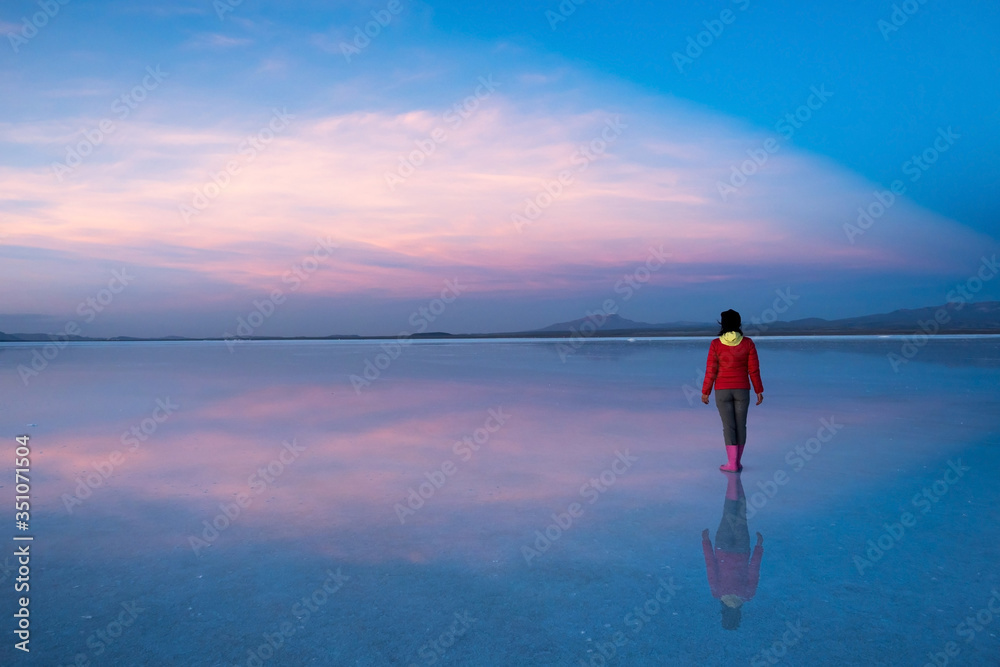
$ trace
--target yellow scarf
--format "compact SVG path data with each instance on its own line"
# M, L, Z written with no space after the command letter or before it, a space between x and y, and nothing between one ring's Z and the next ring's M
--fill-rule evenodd
M734 331L730 331L723 334L719 337L720 341L724 344L728 346L734 346L739 345L743 337L740 333Z

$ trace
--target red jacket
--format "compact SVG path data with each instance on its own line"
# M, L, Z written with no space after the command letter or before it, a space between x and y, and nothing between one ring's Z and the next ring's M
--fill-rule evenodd
M747 553L733 553L718 548L714 550L710 541L703 539L703 548L711 594L717 599L729 594L737 596L745 601L751 599L755 594L758 585L763 549L760 545L756 546L749 558Z
M758 355L753 340L744 336L738 345L732 346L726 345L717 338L712 340L707 358L706 373L702 391L703 395L710 394L714 383L716 389L750 389L750 380L756 393L763 393L763 388L760 376Z

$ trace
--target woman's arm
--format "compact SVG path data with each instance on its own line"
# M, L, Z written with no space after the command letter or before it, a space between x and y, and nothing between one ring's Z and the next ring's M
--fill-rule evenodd
M748 571L748 592L751 597L755 594L759 581L760 569L763 552L762 541L762 536L758 531L757 536L758 540L753 551L749 562Z
M718 566L715 555L709 536L709 532L706 528L702 534L702 542L708 580L711 594L716 598L720 597L718 590L719 577L718 576Z
M755 391L760 396L763 392L763 387L760 373L759 360L756 347L750 339L750 347L748 355L748 372Z
M708 402L705 398L711 391L718 374L719 366L718 354L716 349L717 339L713 339L709 349L706 365L706 372L702 390L703 402Z

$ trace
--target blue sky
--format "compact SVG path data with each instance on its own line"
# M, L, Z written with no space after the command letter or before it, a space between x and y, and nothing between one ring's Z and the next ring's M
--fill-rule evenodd
M726 2L646 3L626 2L584 4L552 30L539 14L557 3L514 3L488 11L483 3L448 3L439 5L435 15L442 31L490 40L515 36L540 50L557 53L589 68L628 80L656 93L690 100L767 130L802 100L803 92L813 85L826 84L838 99L794 136L796 146L827 156L878 183L888 183L899 175L900 165L925 146L938 126L954 126L964 137L960 159L944 161L910 191L912 199L987 233L995 233L1000 205L1000 166L994 158L1000 146L996 124L1000 121L1000 6L968 2L927 2L897 30L879 28L879 20L891 20L895 3L843 3L753 2L729 3L737 19L681 74L670 55L683 51L689 37L705 29L701 22L718 18Z
M44 9L36 2L8 2L0 12L0 81L7 92L0 101L0 275L11 288L0 303L0 331L55 331L78 319L88 335L224 335L277 288L285 296L254 334L396 333L453 278L469 285L433 326L450 331L517 330L581 317L611 295L625 317L644 321L709 320L728 307L759 314L782 288L803 295L786 317L837 317L938 304L997 250L1000 8L968 2L797 4L786 2L562 2L241 2L220 16L212 1L117 3L55 0L36 35L23 27ZM614 288L662 244L673 256L626 303ZM100 292L123 266L137 275L90 323L81 320L79 305ZM853 235L843 229L896 181L903 187L870 228ZM283 279L324 237L338 246L296 285ZM261 132L281 109L292 119L251 155L239 151L240 142ZM569 168L567 184L527 227L517 225L557 176ZM230 161L236 170L204 210L187 211ZM421 144L435 149L395 185L386 177ZM387 24L355 53L343 53L374 12ZM579 153L617 118L623 128L589 158ZM719 189L743 163L755 172L724 197ZM83 142L90 153L68 171L68 149ZM805 117L784 135L779 122L796 110ZM976 297L996 299L1000 290L990 281ZM755 153L768 159L757 166L744 162ZM135 107L122 117L122 95ZM934 163L914 166L926 151ZM114 132L95 135L104 120Z

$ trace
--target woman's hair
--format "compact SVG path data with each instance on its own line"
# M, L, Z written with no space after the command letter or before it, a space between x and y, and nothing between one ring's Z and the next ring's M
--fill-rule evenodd
M728 332L733 331L740 333L742 336L741 323L741 315L736 311L731 309L721 313L721 318L719 322L720 326L720 336Z
M741 620L741 608L737 607L733 608L729 607L723 602L721 606L722 623L722 627L727 630L735 630L739 627Z

